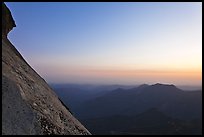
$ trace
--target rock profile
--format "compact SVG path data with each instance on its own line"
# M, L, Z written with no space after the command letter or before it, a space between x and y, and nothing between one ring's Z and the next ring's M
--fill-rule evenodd
M36 73L34 69L25 61L21 55L17 50L7 38L8 33L15 27L16 27L15 22L12 17L11 13L4 3L2 3L2 135L43 135L47 134L70 135L90 135L90 133L69 111L61 102L55 93L41 76Z

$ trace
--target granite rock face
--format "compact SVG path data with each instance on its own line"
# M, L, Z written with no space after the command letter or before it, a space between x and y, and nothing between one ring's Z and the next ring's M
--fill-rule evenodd
M7 6L6 8L6 6L3 2L2 7L2 36L7 36L7 34L14 28L12 27L16 27L15 22L12 17L10 10L9 10Z
M90 135L90 133L69 111L61 102L57 96L52 90L43 78L40 77L31 66L27 63L16 49L12 44L7 38L7 34L16 26L11 14L11 13L4 3L2 5L2 70L2 135L40 135L48 134L71 135Z

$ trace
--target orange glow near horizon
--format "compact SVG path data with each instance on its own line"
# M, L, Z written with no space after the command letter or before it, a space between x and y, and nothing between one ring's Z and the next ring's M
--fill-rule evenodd
M182 80L183 79L189 79L199 81L201 81L202 77L202 72L197 70L188 70L180 71L182 70L175 71L177 70L169 71L171 70L167 71L149 70L89 70L84 72L85 75L94 76L112 77L119 78L126 78L124 77L132 78L136 78L138 77L144 79L154 79L154 78L158 80L162 79L163 80L167 79L169 80L178 79Z
M148 3L143 3L65 3L61 4L51 3L47 6L38 6L43 3L30 4L18 3L7 3L11 8L14 17L19 26L9 33L9 38L30 65L49 83L63 83L118 84L144 84L142 83L152 84L157 82L162 83L189 85L202 85L202 3ZM26 13L22 10L24 6L28 9ZM33 12L36 8L40 10ZM60 10L56 10L59 5Z
M44 70L44 71L39 73L45 74L47 73L48 74L43 76L50 78L48 79L53 79L53 82L61 80L61 82L65 81L69 82L75 80L75 82L84 83L88 82L89 83L99 83L106 84L110 82L113 83L120 84L122 83L127 84L131 84L154 83L160 82L163 83L170 83L178 85L186 84L195 85L201 85L202 81L202 70L200 69L167 69L157 69L151 70L139 69L135 70L131 69L132 70L124 69L91 69L73 68L65 69L68 67L59 67L57 68L48 70ZM54 73L53 77L48 76L50 73Z

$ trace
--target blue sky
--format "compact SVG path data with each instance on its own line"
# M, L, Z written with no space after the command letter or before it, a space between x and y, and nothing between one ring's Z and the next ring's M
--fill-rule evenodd
M17 27L10 32L9 38L26 60L46 81L54 83L100 83L104 84L111 83L127 84L140 83L153 83L157 82L179 84L201 84L202 54L202 3L172 3L126 2L113 3L99 2L95 3L91 2L82 3L66 2L37 2L5 2L11 11Z

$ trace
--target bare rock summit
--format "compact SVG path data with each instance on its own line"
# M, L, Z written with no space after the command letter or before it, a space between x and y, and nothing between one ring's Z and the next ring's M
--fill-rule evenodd
M90 133L70 112L61 102L58 97L41 76L37 74L33 68L25 61L21 55L17 50L7 38L7 34L15 27L16 27L15 22L12 17L11 13L4 3L2 3L2 135L45 135L49 134L66 135L90 135Z

